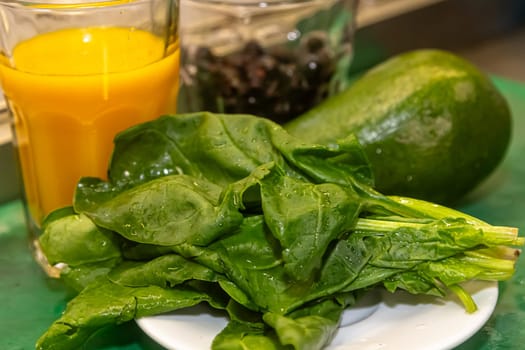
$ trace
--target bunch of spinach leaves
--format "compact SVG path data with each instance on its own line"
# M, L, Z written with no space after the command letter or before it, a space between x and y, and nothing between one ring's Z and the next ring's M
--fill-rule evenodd
M332 339L342 313L365 290L379 285L393 291L399 288L411 293L444 296L448 289L457 293L469 311L476 310L472 300L459 284L470 279L503 280L513 275L516 256L514 247L524 243L513 228L492 226L453 210L417 200L384 196L374 191L370 167L358 142L352 136L332 146L307 144L289 135L279 126L265 119L244 115L221 115L204 113L168 116L129 129L117 136L107 179L84 178L78 183L73 206L55 211L44 222L40 244L50 264L64 264L60 277L79 292L63 314L38 341L37 349L77 349L101 327L205 303L228 314L230 323L213 341L212 349L321 349Z

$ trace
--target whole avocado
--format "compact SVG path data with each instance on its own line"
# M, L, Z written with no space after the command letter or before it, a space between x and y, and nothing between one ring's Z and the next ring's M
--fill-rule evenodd
M373 168L377 190L385 194L400 195L448 204L454 203L471 191L493 171L503 159L511 137L511 113L506 101L486 75L468 61L449 52L438 50L417 50L398 55L372 68L343 92L326 100L305 114L293 120L284 126L290 133L310 142L330 144L354 132L362 144Z

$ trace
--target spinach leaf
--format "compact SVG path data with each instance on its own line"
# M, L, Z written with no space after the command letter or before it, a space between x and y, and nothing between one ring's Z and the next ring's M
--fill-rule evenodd
M328 299L304 308L288 316L272 313L265 313L263 316L264 321L274 329L282 345L290 345L297 350L312 350L321 349L331 341L337 329L341 315L345 306L338 303L333 300Z
M255 350L278 349L294 349L298 350L305 349L319 349L330 342L336 331L342 311L349 305L349 301L354 301L353 294L319 302L301 308L286 316L270 312L262 314L262 320L257 319L248 321L238 317L238 313L229 312L231 320L225 329L216 336L212 344L212 350L227 349L251 349Z
M94 263L121 257L120 246L120 239L112 232L98 226L88 217L82 214L69 214L65 216L61 216L49 221L46 225L43 233L39 240L40 245L50 264L65 263L71 266L76 266L89 263Z
M366 252L367 244L363 243L357 248L348 244L339 243L328 255L326 263L316 276L306 281L298 281L290 277L281 256L280 246L267 227L264 216L253 216L245 219L240 228L234 233L215 242L204 249L215 252L225 275L236 287L235 292L241 289L243 298L239 298L234 294L229 293L231 297L248 308L253 309L253 305L257 306L256 310L284 315L315 299L331 296L339 291L357 278L368 261L372 253ZM178 246L173 248L178 251ZM202 252L200 256L206 255Z
M309 181L316 183L331 183L347 185L352 185L357 183L361 183L367 186L373 186L373 175L367 158L361 147L357 138L352 135L338 141L331 146L325 146L313 144L306 144L292 137L283 130L279 128L275 128L272 140L288 163L305 175Z
M273 234L280 242L286 271L290 278L303 281L310 279L321 267L324 258L324 254L330 243L352 229L362 206L362 199L348 186L341 186L332 183L314 184L296 179L279 173L274 169L270 175L261 180L261 199L265 222Z
M109 272L116 266L122 262L122 258L114 258L116 259L111 259L93 263L87 263L75 266L67 265L61 269L60 278L64 283L75 291L80 292L89 285L96 283L97 280L106 278Z
M242 350L251 349L255 350L278 349L285 349L280 343L272 329L265 324L262 318L262 314L248 309L231 299L226 308L230 319L228 325L214 338L211 348L214 350L222 350L238 349Z
M221 235L239 225L243 218L231 196L220 202L221 188L209 182L184 175L173 175L155 179L145 184L117 193L111 197L105 192L101 192L96 189L80 186L75 198L75 211L83 213L90 217L97 225L116 232L128 239L136 242L160 245L175 245L185 242L198 245L206 245Z
M80 349L83 343L98 330L106 325L119 324L136 318L170 311L195 305L203 301L209 301L214 298L204 291L187 288L165 289L157 286L135 287L127 287L113 283L106 279L101 279L86 288L69 303L62 316L52 324L45 334L41 336L36 345L37 349Z
M122 243L121 249L122 255L124 259L134 261L147 261L159 257L163 255L172 253L173 251L170 246L162 246L151 244L144 244L126 240Z
M266 119L247 115L228 115L200 112L196 113L161 117L153 121L133 127L117 135L114 150L109 169L109 179L112 187L119 190L135 186L159 177L175 174L185 174L201 179L205 179L218 185L224 187L247 176L258 166L268 163L274 163L285 171L288 175L299 178L306 178L321 182L333 181L346 183L353 182L355 177L368 184L372 183L371 171L365 155L357 140L353 137L343 140L334 146L327 146L307 144L290 135L280 126Z
M216 272L197 263L195 263L176 254L167 254L159 257L147 262L124 262L115 268L108 274L108 278L115 283L126 286L133 287L156 285L165 288L170 288L192 279L210 282L216 282L221 278Z
M117 136L109 170L109 178L111 183L120 188L132 186L149 181L155 178L172 174L185 174L210 181L224 187L247 176L259 165L271 162L283 163L281 155L270 141L270 132L274 124L264 119L244 116L226 116L202 112L199 113L162 117L150 122L128 129Z
M279 349L285 350L285 347L281 345L278 339L274 336L268 335L268 327L261 323L248 323L231 320L225 328L214 338L211 348L213 350L281 350Z

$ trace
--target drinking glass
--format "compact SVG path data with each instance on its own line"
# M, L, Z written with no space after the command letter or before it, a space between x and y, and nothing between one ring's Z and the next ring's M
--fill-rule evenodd
M105 178L115 135L128 127L157 117L162 114L175 112L178 89L179 56L179 0L90 0L36 1L1 0L0 8L0 81L10 112L15 146L23 180L26 215L29 230L35 243L45 216L57 209L71 205L77 182L83 175ZM43 259L36 248L37 259L44 264Z

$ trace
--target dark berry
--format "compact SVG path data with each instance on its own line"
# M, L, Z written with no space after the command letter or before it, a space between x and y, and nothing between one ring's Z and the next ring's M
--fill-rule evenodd
M255 59L265 54L265 51L262 46L257 43L257 42L253 40L249 40L245 45L241 52L242 56L244 57L246 61L250 60Z
M327 39L325 34L323 33L310 33L305 39L305 47L307 51L308 52L312 53L316 53L326 47L328 39Z

